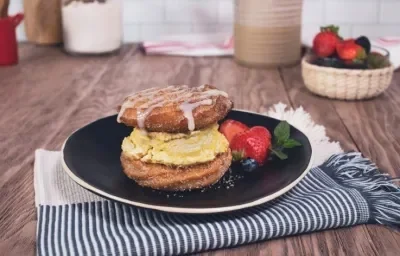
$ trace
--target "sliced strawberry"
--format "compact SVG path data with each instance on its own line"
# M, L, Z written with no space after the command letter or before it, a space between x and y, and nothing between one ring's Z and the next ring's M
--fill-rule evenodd
M260 166L264 164L271 144L271 135L269 131L264 127L259 126L255 126L248 130L238 134L234 137L231 143L231 149L233 153L234 160L238 160L246 158L251 158L255 160Z
M355 40L351 39L340 42L340 43L337 44L336 48L339 56L342 60L348 61L357 60L355 59L361 60L365 59L367 55L366 54L365 49L363 48L359 45L355 43Z
M239 133L243 132L249 129L249 127L241 122L229 119L222 123L219 129L219 130L227 139L230 144L232 140L238 133Z

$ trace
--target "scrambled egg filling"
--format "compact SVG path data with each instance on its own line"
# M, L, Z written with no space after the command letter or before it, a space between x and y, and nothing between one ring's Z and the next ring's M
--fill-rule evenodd
M134 129L130 136L124 139L122 145L122 150L127 154L135 159L139 159L144 162L151 163L159 163L167 165L182 166L208 162L214 160L218 154L226 152L228 149L229 144L225 137L218 130L218 124L211 125L212 126L202 130L192 132L187 134L182 133L172 134L174 133L148 132L138 129Z

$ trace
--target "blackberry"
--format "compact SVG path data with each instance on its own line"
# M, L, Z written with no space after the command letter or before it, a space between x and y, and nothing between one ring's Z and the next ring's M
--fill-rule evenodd
M371 43L369 39L365 36L362 36L358 38L355 41L355 43L359 45L364 48L367 54L369 54L371 50Z

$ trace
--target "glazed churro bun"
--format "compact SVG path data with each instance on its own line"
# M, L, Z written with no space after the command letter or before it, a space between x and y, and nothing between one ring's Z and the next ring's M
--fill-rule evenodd
M163 88L153 88L133 94L127 97L119 108L119 112L117 121L126 125L152 132L184 133L190 131L201 129L213 124L224 118L228 112L232 109L233 104L226 93L215 88L214 86L208 85L192 88L185 86L170 86Z
M170 191L180 191L204 188L217 182L225 173L229 168L232 157L229 148L228 151L219 155L213 160L209 162L193 165L179 167L177 166L169 166L161 164L146 163L139 160L136 160L126 154L122 153L121 160L124 172L128 177L136 181L140 186L149 187L154 189Z
M117 121L134 128L130 135L124 138L121 147L122 151L120 159L124 173L141 186L170 191L179 191L203 188L216 183L230 167L232 157L228 142L224 135L219 132L218 122L226 116L233 104L229 99L227 94L209 85L205 85L191 89L187 86L170 86L163 88L152 88L128 96L120 107Z

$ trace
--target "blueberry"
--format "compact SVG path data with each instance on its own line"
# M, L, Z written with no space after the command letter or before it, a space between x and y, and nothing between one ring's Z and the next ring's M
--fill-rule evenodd
M365 36L362 36L358 38L355 41L355 43L359 45L364 48L367 54L369 54L371 50L371 43L369 39Z
M243 170L243 171L248 172L252 172L256 170L259 166L257 162L253 159L249 158L248 159L242 160L241 163Z
M339 59L335 57L331 57L327 58L328 57L324 58L318 58L314 60L313 64L324 67L342 68L343 68L343 62Z

